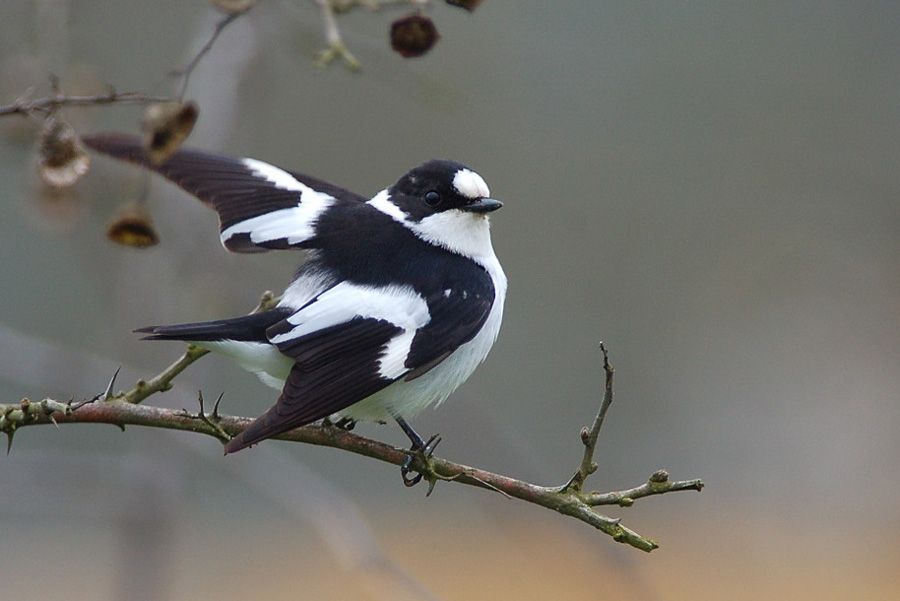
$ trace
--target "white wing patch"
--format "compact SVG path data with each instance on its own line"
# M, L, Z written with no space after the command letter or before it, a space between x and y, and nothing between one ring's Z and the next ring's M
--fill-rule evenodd
M241 162L256 175L269 181L281 189L300 193L297 206L274 211L236 223L221 232L220 237L223 246L233 236L239 234L249 234L252 243L257 244L286 238L288 244L297 244L314 237L317 219L336 201L332 196L316 191L300 182L289 173L275 166L254 159L246 158Z
M416 329L408 329L393 337L384 348L381 356L379 360L379 373L383 378L390 379L398 379L410 370L405 366L406 359L409 354L413 340L416 334Z
M396 379L408 371L405 364L416 331L429 323L431 318L425 299L409 286L372 287L343 282L324 292L304 308L287 318L288 322L296 326L289 331L275 336L270 341L278 344L307 335L322 329L348 322L357 317L384 320L403 330L384 346L379 361L379 373L383 378Z
M220 236L223 244L234 235L246 233L250 235L250 241L257 244L285 238L289 244L298 244L315 236L315 225L320 215L330 207L335 200L331 197L323 194L315 193L319 196L309 198L304 194L302 201L297 207L277 210L239 222L222 231Z
M245 158L240 161L256 175L265 179L273 183L277 187L285 190L296 191L306 194L308 192L316 193L312 189L300 182L289 173L273 165L251 158Z
M485 198L490 196L490 191L485 181L480 175L469 169L461 169L454 174L453 185L457 192L461 195L471 199Z

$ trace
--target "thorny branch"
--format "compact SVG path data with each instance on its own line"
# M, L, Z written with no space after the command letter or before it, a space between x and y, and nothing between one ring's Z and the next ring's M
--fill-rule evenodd
M602 422L612 398L612 369L609 365L605 346L600 346L604 356L607 389L592 428L584 431L585 457L575 477L563 487L541 486L500 474L434 457L426 459L416 455L413 467L432 483L439 481L455 482L489 490L553 510L589 524L620 542L648 552L658 548L657 543L621 524L620 520L599 513L593 508L605 505L629 507L639 498L686 490L700 491L704 486L701 480L670 481L667 471L657 470L641 485L628 489L609 492L583 492L584 478L576 479L581 474L588 474L596 468L585 470L585 466L593 466L593 451ZM194 432L211 436L219 440L237 435L252 422L253 418L219 415L216 407L211 414L206 414L201 404L200 414L137 404L154 393L167 390L175 376L201 356L189 348L185 355L158 375L128 391L117 395L102 394L89 401L77 403L45 399L37 402L24 399L18 404L0 404L0 432L6 433L11 444L14 433L22 427L45 424L100 423L120 426L133 425ZM280 435L276 439L333 447L396 465L402 465L411 452L349 432L326 421L320 425L305 426ZM259 308L273 298L264 296Z

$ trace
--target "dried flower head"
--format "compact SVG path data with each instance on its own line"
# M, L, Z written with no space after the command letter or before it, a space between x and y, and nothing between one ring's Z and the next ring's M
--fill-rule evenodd
M121 245L136 248L145 248L159 244L159 238L149 214L138 203L130 203L123 207L109 225L107 229L107 237L112 241Z
M249 10L258 3L259 0L209 0L210 4L221 12L228 14L240 14Z
M392 23L390 34L391 45L394 50L406 58L418 57L424 55L433 47L440 37L439 33L431 19L417 13L398 19Z
M192 102L174 102L155 103L146 108L142 122L142 128L144 132L144 145L151 161L158 164L163 162L176 151L190 134L198 117L198 106Z
M90 160L80 140L72 127L67 123L55 117L47 117L40 136L40 149L39 172L42 179L46 184L55 187L67 187L73 185L89 170Z
M481 4L482 0L445 0L447 4L459 7L471 12L473 11Z

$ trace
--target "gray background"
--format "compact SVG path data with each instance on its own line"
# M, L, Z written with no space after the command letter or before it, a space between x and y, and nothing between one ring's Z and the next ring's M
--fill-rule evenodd
M0 545L4 598L17 599L478 599L624 599L895 598L900 587L898 342L900 227L900 10L895 2L487 2L473 15L440 4L431 12L444 37L426 58L405 62L387 48L386 30L396 11L374 16L363 11L340 20L347 42L365 64L362 73L315 69L310 58L323 41L317 12L312 2L266 2L228 29L192 78L189 94L202 108L191 144L297 169L372 194L424 159L443 156L471 164L507 204L493 219L494 245L511 281L503 330L489 360L444 406L415 420L419 431L443 433L442 456L542 483L564 482L580 457L579 429L593 416L602 384L597 341L607 341L617 370L617 397L599 444L595 488L635 486L660 466L677 478L704 477L707 490L645 500L614 514L662 545L649 557L555 514L466 487L442 484L431 499L402 487L395 468L327 449L273 442L224 460L215 441L158 431L82 426L22 430L10 457L0 458ZM130 331L139 326L233 315L249 310L262 290L284 287L301 256L291 253L227 255L218 244L214 214L165 183L154 181L150 202L163 244L145 252L113 247L102 232L120 203L134 197L142 183L136 171L101 159L69 198L42 196L33 173L34 125L9 118L0 125L0 400L95 394L120 362L130 378L152 375L178 354L178 345L141 343ZM0 9L0 92L5 103L55 71L70 92L152 88L202 44L217 18L205 3L5 1ZM271 404L274 393L222 358L198 362L157 405L195 408L195 391L225 392L224 411L252 416ZM80 130L135 130L140 109L107 107L65 113ZM401 444L397 429L366 426L361 432Z

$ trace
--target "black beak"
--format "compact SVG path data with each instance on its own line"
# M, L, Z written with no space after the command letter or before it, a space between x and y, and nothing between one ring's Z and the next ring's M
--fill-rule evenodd
M503 203L498 200L490 198L481 198L461 207L460 210L476 213L487 213L492 212L502 207Z

